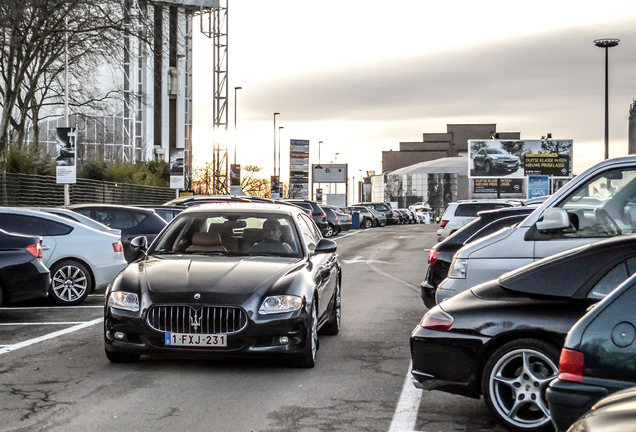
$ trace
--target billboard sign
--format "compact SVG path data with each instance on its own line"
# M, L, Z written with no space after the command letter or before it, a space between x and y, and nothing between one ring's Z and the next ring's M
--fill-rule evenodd
M550 186L549 177L547 176L528 176L528 199L532 198L549 195Z
M65 127L59 127L56 131L56 183L61 184L72 184L76 183L76 137L75 128Z
M241 178L240 180L241 164L230 164L230 195L242 195L241 186Z
M473 192L476 194L490 194L494 193L519 194L524 192L524 187L525 179L521 178L473 178Z
M347 183L347 164L321 164L323 165L312 164L313 182L318 183Z
M289 196L291 198L301 198L305 199L309 197L309 140L302 140L292 139L290 142L290 173Z
M184 170L184 149L175 148L171 148L169 156L170 172L170 188L177 189L182 189L185 187Z
M524 178L530 175L549 175L555 177L572 178L572 162L573 140L565 140L549 139L547 140L468 140L470 155L468 159L469 169L469 177L504 178Z

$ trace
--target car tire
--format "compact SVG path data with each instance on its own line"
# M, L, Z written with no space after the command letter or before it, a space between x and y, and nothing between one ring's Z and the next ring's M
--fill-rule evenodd
M560 352L558 348L541 340L529 339L521 339L504 344L492 354L486 364L482 378L482 391L486 404L498 421L510 430L522 432L540 432L553 430L545 395L546 390L550 381L557 377Z
M310 309L308 315L306 341L306 346L303 354L296 358L295 366L301 368L313 368L316 363L316 358L318 347L318 333L317 329L318 321L315 303L312 303L309 307Z
M75 260L63 260L54 264L50 269L51 277L51 285L49 291L49 298L56 304L65 306L76 305L84 301L88 295L89 292L93 290L93 282L92 277L86 266Z
M140 360L140 354L125 353L117 352L112 352L105 350L106 356L110 362L115 363L134 363Z
M333 236L334 234L334 229L333 225L329 224L328 225L326 229L324 237L327 238L329 238Z
M366 228L367 229L372 227L373 223L370 219L365 219L364 224L364 228Z
M336 280L336 288L334 292L334 300L333 307L330 313L329 319L321 329L320 334L329 335L337 335L339 332L341 324L341 317L342 313L341 304L341 279L339 274Z
M484 170L486 174L491 174L493 170L493 166L491 161L487 161L484 165Z

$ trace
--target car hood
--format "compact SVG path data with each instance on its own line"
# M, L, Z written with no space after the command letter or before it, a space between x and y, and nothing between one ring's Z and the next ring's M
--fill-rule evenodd
M242 304L256 292L265 292L278 284L289 285L285 280L304 266L305 262L296 258L201 256L189 256L151 257L130 265L122 275L122 290L146 291L153 301L184 301L191 298L194 293L200 294L202 301L219 302L230 304Z

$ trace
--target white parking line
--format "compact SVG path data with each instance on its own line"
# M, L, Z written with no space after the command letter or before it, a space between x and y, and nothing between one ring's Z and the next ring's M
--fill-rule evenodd
M410 432L414 431L419 409L421 397L423 392L421 389L417 389L411 382L411 375L412 363L410 363L399 400L390 426L389 432Z
M363 231L354 231L356 232L351 232L351 233L339 236L337 238L333 237L332 240L336 241L340 239L343 239L349 236L356 235L354 234L358 234Z
M78 331L83 329L103 322L103 318L100 318L90 321L61 330L55 332L22 342L16 344L5 346L0 349L0 355L4 354L48 340L74 332Z
M0 326L24 326L45 325L74 325L81 324L84 322L31 322L27 323L0 323Z

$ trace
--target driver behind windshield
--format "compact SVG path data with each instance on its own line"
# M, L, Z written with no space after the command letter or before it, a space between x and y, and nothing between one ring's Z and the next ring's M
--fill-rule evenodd
M280 223L277 219L267 219L263 224L263 240L252 247L252 251L267 251L271 249L270 245L275 244L279 244L289 253L293 253L293 248L283 238L283 229Z

